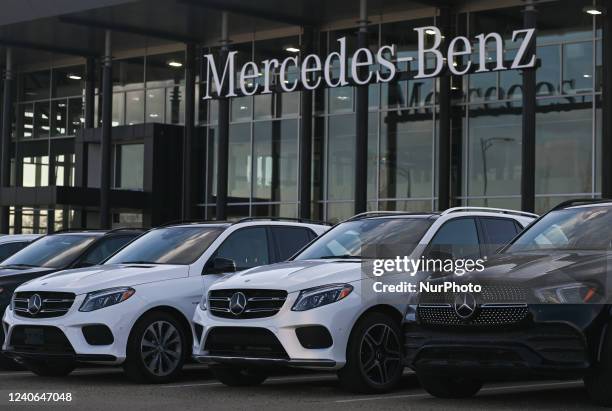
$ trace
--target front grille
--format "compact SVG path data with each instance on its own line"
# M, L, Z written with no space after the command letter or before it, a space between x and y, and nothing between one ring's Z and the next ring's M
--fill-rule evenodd
M58 328L50 326L16 326L11 330L10 345L13 350L20 352L42 353L49 354L74 354L74 350L64 333Z
M422 293L419 298L419 305L417 311L419 321L424 325L436 325L459 326L469 325L480 326L510 325L520 323L528 317L529 310L526 304L527 296L526 289L520 286L504 284L483 284L481 293L472 293L476 303L475 311L466 318L459 315L455 309L456 298L463 298L463 293L456 294L451 292L429 293Z
M29 318L45 318L60 317L67 313L74 303L75 293L55 292L16 292L14 300L14 310L17 315ZM40 307L37 311L29 309L29 299L36 295L40 296Z
M284 348L274 334L270 331L263 328L249 327L214 327L206 337L205 348L211 356L233 356L237 357L287 359L289 358Z
M279 312L286 300L288 292L281 290L249 289L226 289L224 290L214 290L209 293L208 300L209 309L212 315L223 318L242 319L249 319L269 317L274 315ZM246 303L241 311L231 306L232 297L238 293L243 293Z
M475 313L470 317L464 319L457 314L453 306L418 306L418 314L420 323L426 325L470 325L487 326L517 324L526 319L529 313L528 307L524 304L518 305L491 306L487 305L477 307Z

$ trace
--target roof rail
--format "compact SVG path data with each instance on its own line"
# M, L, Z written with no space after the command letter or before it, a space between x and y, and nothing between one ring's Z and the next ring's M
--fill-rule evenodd
M154 228L158 228L171 226L178 225L201 224L226 224L230 223L228 221L220 220L210 220L206 221L200 220L174 220L159 225Z
M601 203L612 202L612 199L602 199L586 198L581 199L573 199L562 202L553 207L550 211L555 210L575 205L579 205L594 204Z
M149 230L147 228L135 227L120 227L118 228L112 229L107 231L105 234L108 234L116 232L125 231L140 231L144 232Z
M439 213L427 212L419 212L397 211L368 211L370 212L365 212L357 214L343 221L350 221L357 220L370 217L379 217L399 215L434 215Z
M245 217L231 223L236 224L251 221L256 221L260 220L269 221L280 221L295 222L315 224L332 226L332 224L328 222L314 220L310 219L302 218L278 217L269 216L265 217Z
M450 208L442 212L441 215L445 215L456 212L469 211L477 211L486 212L507 214L523 216L536 218L540 216L534 213L515 210L498 208L480 207L474 207L466 206L464 207L456 207Z

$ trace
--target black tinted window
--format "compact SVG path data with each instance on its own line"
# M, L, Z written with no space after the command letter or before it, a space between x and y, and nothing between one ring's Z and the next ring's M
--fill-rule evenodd
M473 218L460 218L444 223L434 236L431 242L431 249L442 251L445 253L452 254L452 258L467 258L478 257L480 254L480 250L476 224Z
M192 227L186 226L179 226L152 230L135 240L104 263L107 264L138 263L165 264L177 264L181 265L190 264L197 260L225 228L213 226L196 226Z
M107 258L134 238L134 236L114 236L116 237L103 238L91 247L85 254L83 258L79 261L78 265L82 267L90 266L99 264L102 261Z
M513 220L509 219L495 218L480 218L488 238L488 242L486 245L487 255L493 255L500 248L508 243L511 239L515 237L518 232L517 227Z
M63 268L70 264L83 253L83 251L98 237L91 235L82 235L61 234L47 236L31 244L7 259L1 265L18 265L57 268Z
M219 248L215 257L219 257L234 260L238 271L262 265L269 264L269 258L268 241L265 227L253 227L238 230L230 235Z
M30 243L27 242L10 242L12 243L8 243L0 244L0 261L1 261L7 258L23 248L28 244Z
M308 243L312 237L311 234L311 230L303 228L274 226L271 229L274 236L279 254L279 261L284 261L293 255Z

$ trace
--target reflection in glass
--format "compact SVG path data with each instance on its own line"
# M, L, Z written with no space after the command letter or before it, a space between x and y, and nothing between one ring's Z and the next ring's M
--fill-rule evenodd
M166 113L165 122L169 124L184 124L184 114L185 110L184 103L184 86L175 86L166 89Z
M349 200L354 198L355 152L355 115L329 116L327 145L328 144L327 162L327 192L329 200Z
M164 123L164 115L165 111L164 107L165 99L165 89L150 89L146 91L146 111L145 122L153 122Z
M572 94L577 93L593 92L593 42L583 42L581 43L565 44L563 47L563 92Z
M78 130L84 127L84 120L85 122L83 111L83 102L81 97L76 98L68 99L68 135L75 135Z
M48 101L44 101L35 103L34 108L34 138L45 138L49 136L50 130L50 109Z
M259 122L254 124L253 149L253 201L270 201L279 202L297 201L297 176L298 170L297 129L297 120L285 120L270 122Z
M559 81L561 77L560 66L560 48L556 45L550 46L539 46L537 49L537 57L540 61L540 65L536 72L536 92L538 96L558 94L560 89Z
M67 117L67 100L55 100L51 102L51 136L61 136L66 135Z
M469 111L469 132L468 143L469 147L468 156L468 192L470 196L499 196L515 194L520 194L521 148L521 110L508 109L503 103L496 105L490 105L488 110L474 108Z
M144 119L144 93L143 89L138 91L132 91L126 92L126 119L125 121L127 125L131 125L143 123Z
M143 190L144 178L144 144L123 144L116 146L115 155L115 187L128 190Z
M230 102L231 109L230 116L231 114L230 121L232 122L247 121L251 120L252 97L236 97L231 99Z
M251 141L250 124L236 124L230 126L229 141L228 181L228 192L229 202L248 202L250 197L251 175Z
M112 112L112 127L118 126L124 124L125 106L125 100L124 102L125 97L124 93L113 93Z
M142 87L144 83L144 57L135 57L131 58L118 60L113 61L112 65L113 75L113 89L117 91Z
M536 118L536 194L573 193L587 193L592 191L592 99L588 96L570 102L566 99L540 100L538 106Z

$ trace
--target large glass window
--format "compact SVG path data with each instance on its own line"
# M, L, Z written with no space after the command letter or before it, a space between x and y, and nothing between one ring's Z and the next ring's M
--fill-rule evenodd
M144 178L144 144L123 144L116 146L115 171L115 187L130 190L143 190Z

